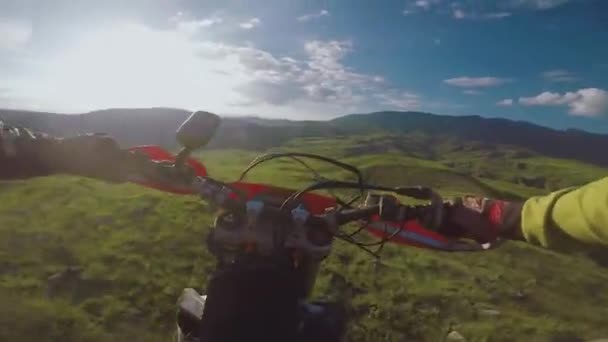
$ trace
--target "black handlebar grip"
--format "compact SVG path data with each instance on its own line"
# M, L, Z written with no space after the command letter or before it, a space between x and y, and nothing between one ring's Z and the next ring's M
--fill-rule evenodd
M378 214L380 210L380 205L375 205L367 207L360 209L355 209L345 210L337 214L336 220L339 226L351 222L369 218L374 215Z

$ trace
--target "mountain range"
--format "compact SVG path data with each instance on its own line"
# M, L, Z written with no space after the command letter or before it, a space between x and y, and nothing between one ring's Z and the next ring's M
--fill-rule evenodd
M299 121L268 119L253 117L226 117L208 148L236 148L262 150L279 146L294 138L317 137L330 137L348 135L388 134L393 135L424 134L431 137L460 142L477 142L490 148L499 145L511 145L546 156L578 160L601 166L608 166L608 153L601 153L602 147L608 147L608 135L597 134L578 130L557 130L521 121L475 116L448 116L417 112L401 112L385 111L366 114L353 114L326 121ZM68 136L86 132L100 132L112 135L124 146L143 144L157 144L168 147L175 147L174 130L190 113L184 110L164 108L136 109L111 109L73 115L0 109L0 118L14 125L19 125L58 136Z

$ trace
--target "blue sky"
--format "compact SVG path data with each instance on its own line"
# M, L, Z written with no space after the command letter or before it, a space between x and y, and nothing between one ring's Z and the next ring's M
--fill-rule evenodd
M559 128L575 127L608 134L608 0L432 0L364 1L351 0L177 1L150 0L62 1L0 0L0 107L75 113L103 108L164 106L214 111L225 115L252 115L306 119L325 119L345 114L385 110L412 110L453 115L477 115L524 120Z

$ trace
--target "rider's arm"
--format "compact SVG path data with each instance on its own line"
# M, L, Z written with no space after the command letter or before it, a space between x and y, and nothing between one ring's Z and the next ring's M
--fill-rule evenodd
M51 167L42 161L37 155L44 155L51 147L54 143L53 139L42 137L37 137L29 130L5 126L0 120L0 179L14 179L25 178L48 175L53 173Z
M521 224L522 234L526 241L552 249L572 249L581 244L608 246L608 177L581 187L566 189L552 193L546 196L534 197L527 200L522 208Z
M20 128L10 128L0 125L0 175L0 179L19 179L60 173L78 175L114 181L124 181L129 164L130 153L120 149L114 140L110 137L97 135L84 135L62 139L34 133L26 129Z
M473 196L465 196L447 206L446 218L439 232L452 237L473 239L479 242L490 242L498 237L526 241L533 244L560 251L583 252L599 247L604 250L608 245L608 177L580 187L564 189L544 196L533 197L523 202L509 202Z

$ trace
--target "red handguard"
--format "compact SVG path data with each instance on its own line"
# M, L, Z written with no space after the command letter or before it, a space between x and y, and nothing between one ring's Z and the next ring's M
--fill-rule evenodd
M145 154L151 161L158 162L174 162L176 157L171 153L159 146L153 145L145 145L143 146L137 146L127 149L132 152L139 152ZM144 180L133 180L133 182L144 186L168 192L179 194L193 194L194 192L191 188L175 187L164 184L159 184ZM186 162L194 171L197 176L207 176L207 171L204 165L195 159L189 158Z
M488 210L487 215L488 219L491 224L492 234L495 239L500 236L500 228L503 223L503 221L505 202L503 201L499 201L497 200L492 203Z
M431 249L444 250L448 250L451 243L449 239L439 233L426 229L416 220L411 220L400 223L381 220L379 216L374 216L366 228L369 232L381 238L387 238L395 234L390 241L399 244Z

